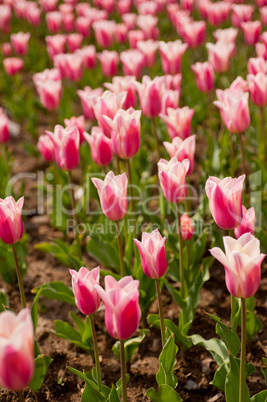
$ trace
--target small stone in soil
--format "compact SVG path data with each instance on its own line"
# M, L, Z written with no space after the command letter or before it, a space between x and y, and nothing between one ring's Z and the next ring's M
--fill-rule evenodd
M198 387L197 383L190 379L188 380L187 381L185 387L186 390L190 391L197 390L198 388Z

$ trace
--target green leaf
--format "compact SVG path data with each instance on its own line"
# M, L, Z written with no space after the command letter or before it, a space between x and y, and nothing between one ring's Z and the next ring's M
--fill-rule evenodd
M108 402L120 402L120 398L119 397L116 389L114 385L112 383L112 388L110 394L108 398Z
M253 340L254 338L259 332L263 327L263 325L259 318L251 311L247 311L246 314L246 331L247 341L249 342Z
M5 311L5 307L9 307L9 300L7 295L5 291L6 290L1 290L0 293L0 312L1 312Z
M33 323L34 329L34 334L36 331L38 316L38 304L42 289L42 286L37 293L34 299L33 304L31 310L31 315Z
M66 286L63 282L57 281L59 282L51 282L46 284L39 287L34 288L32 292L37 293L41 288L41 295L45 297L50 299L54 299L69 303L69 304L74 305L75 305L75 301L72 289L71 288Z
M71 367L67 366L68 370L80 377L85 383L86 384L81 400L84 402L92 401L97 402L104 402L107 400L106 399L103 393L99 391L97 384L95 384L92 380L88 379L88 378L85 373Z
M215 373L213 380L209 383L212 385L217 387L223 391L224 391L225 385L226 376L229 370L227 363L223 363Z
M173 333L167 328L166 333L166 342L163 348L159 358L160 368L156 376L156 378L158 385L166 384L172 387L172 388L176 388L178 382L177 378L174 374L174 366L176 362L176 356L178 349L175 343L175 338Z
M79 332L82 333L84 332L84 329L85 325L83 320L75 314L72 312L69 313L75 324Z
M148 329L143 329L141 330L140 331L140 336L127 340L124 344L125 355L125 359L127 363L130 362L134 354L137 350L141 342L142 342L149 331ZM120 360L120 342L118 341L113 345L112 350L116 357Z
M182 402L182 400L177 392L173 390L174 389L167 385L162 384L164 385L160 385L158 391L156 391L152 388L151 388L146 392L145 396L149 398L153 402Z
M210 314L208 314L210 318L211 318L217 323L216 326L216 332L221 338L232 355L234 357L236 357L240 350L241 344L240 345L240 340L236 333L229 329L228 326L221 322L220 318L214 315Z
M230 362L230 369L226 377L225 386L225 397L227 402L239 401L239 382L240 370L236 359L234 359L231 355L229 356ZM250 400L248 388L246 382L245 385L245 389L244 402L249 402Z
M69 323L59 320L55 320L54 322L55 326L55 330L54 333L59 337L65 339L86 351L87 353L91 354L93 353L92 344L85 343L82 338L82 335L72 327Z
M267 390L264 390L250 398L250 402L266 402L267 400Z
M108 243L97 237L91 237L87 245L87 250L88 254L92 257L98 262L111 269L113 269L118 273L120 273L120 266L119 257L117 249Z
M43 355L39 355L34 361L35 365L35 369L34 376L29 385L32 390L38 393L41 388L45 378L48 369L53 360L53 359L47 356Z
M73 249L72 245L71 247L62 240L60 239L55 239L51 241L54 243L52 243L46 242L40 243L35 246L35 248L43 252L51 254L54 257L67 266L69 266L75 269L79 269L82 265L82 261L80 261L76 256L75 258L74 253L70 253L71 249Z
M263 375L264 375L265 383L267 386L267 358L263 357L262 360L265 366L265 368L261 370Z
M227 348L226 347L224 342L219 339L215 338L212 338L208 340L205 339L201 336L196 334L189 337L192 341L194 345L199 345L203 346L206 350L210 352L218 365L219 366L220 366L226 361L227 361L229 357Z

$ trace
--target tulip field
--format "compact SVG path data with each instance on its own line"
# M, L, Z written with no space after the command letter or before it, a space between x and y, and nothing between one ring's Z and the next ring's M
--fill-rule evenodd
M0 0L0 401L165 402L267 402L267 172L267 0Z

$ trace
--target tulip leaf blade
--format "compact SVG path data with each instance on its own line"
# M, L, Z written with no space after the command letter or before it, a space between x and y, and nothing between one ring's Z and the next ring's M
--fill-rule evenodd
M166 342L163 348L159 358L160 369L156 375L156 378L158 385L164 385L162 384L168 385L173 388L176 388L178 382L177 378L174 374L174 366L176 363L176 356L178 349L175 343L175 336L167 327L166 332Z
M74 328L67 322L65 322L61 320L55 320L54 322L55 328L54 332L56 336L61 337L59 338L65 339L84 350L91 355L93 355L93 351L91 339L92 338L84 337L84 332L81 332L81 333Z
M118 273L120 273L120 268L119 255L117 249L107 242L100 238L95 236L91 236L87 244L87 251L89 255L93 258L99 263L103 264L106 267L114 270Z
M267 390L264 390L255 395L250 398L250 402L266 402L267 398Z
M31 312L32 322L33 320L34 334L36 331L38 316L38 305L39 299L41 295L42 289L42 287L41 287L36 294L32 305Z
M240 364L238 364L239 360L230 355L229 357L230 363L230 369L226 377L225 386L225 397L227 402L236 401L238 401L239 397L239 384L240 368ZM248 387L246 383L245 384L244 402L249 402L250 400Z
M265 366L265 368L261 370L265 380L265 384L267 385L267 358L263 357L262 360Z
M34 375L29 385L29 386L33 391L38 392L41 388L45 378L48 369L53 360L53 359L45 355L41 354L42 355L37 356L34 361L35 365L35 370Z
M87 373L83 372L69 366L67 366L68 370L80 377L85 383L85 388L82 395L81 401L84 402L89 401L100 402L104 402L107 400L106 399L103 393L99 391L99 388L97 384L92 380L87 377Z
M141 342L142 342L149 331L148 329L141 329L140 331L140 335L137 337L129 339L124 343L125 356L125 360L127 363L130 362L134 354L137 350ZM112 350L116 357L120 360L120 342L118 341L113 345Z
M210 318L212 318L216 323L216 332L220 337L225 344L227 348L234 358L235 357L236 357L240 350L241 345L240 340L237 334L233 331L229 329L227 325L221 322L220 318L212 314L208 314Z
M222 340L216 338L212 338L208 340L204 339L201 335L196 334L189 337L193 343L194 345L198 345L202 346L208 351L209 351L218 365L219 366L223 365L224 361L228 361L229 355L228 356L228 351L225 344Z
M53 239L52 242L44 242L38 243L35 247L37 250L50 254L55 258L65 265L73 268L77 270L78 269L83 265L81 261L76 257L74 256L75 252L74 245L68 246L63 240L59 239Z
M0 312L1 312L5 311L6 307L9 307L9 300L7 295L4 289L0 291Z
M165 384L161 384L163 385L160 385L158 390L157 392L154 388L150 388L146 393L145 396L149 398L152 402L171 402L169 401L176 402L182 402L182 400L179 395L174 389L169 386Z
M68 303L75 306L75 301L72 289L64 284L64 283L60 281L55 281L57 282L52 282L45 284L40 287L37 287L32 290L33 293L37 293L42 287L41 295L49 299L54 299Z

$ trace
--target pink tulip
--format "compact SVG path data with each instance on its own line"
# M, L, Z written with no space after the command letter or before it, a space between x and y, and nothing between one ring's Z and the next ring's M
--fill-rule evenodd
M214 44L210 43L205 44L208 51L208 59L211 64L216 72L220 73L225 72L228 70L229 66L230 56L231 56L235 46L233 43L229 43L229 44L219 41Z
M112 119L106 116L103 116L104 119L109 126L111 130L111 136L113 149L117 156L123 159L129 159L135 156L139 149L140 145L140 125L141 111L137 110L136 112L132 107L126 110L119 109L112 121Z
M11 34L10 38L14 50L17 55L26 55L28 52L28 43L31 35L30 34L30 33L19 32L15 34Z
M82 65L83 61L82 57L78 54L73 54L69 53L67 54L60 54L55 56L54 61L54 66L59 69L61 74L62 78L67 78L72 81L79 81L82 77Z
M122 109L128 109L131 107L135 108L136 102L136 92L134 83L135 81L135 77L133 76L123 76L121 77L117 76L112 78L112 83L104 83L104 85L107 89L116 94L118 94L122 92L126 92L127 93L126 98L122 106Z
M84 90L78 90L77 93L81 100L82 105L83 113L86 119L93 120L95 119L94 106L93 107L94 104L93 99L96 98L101 97L103 90L102 88L91 89L89 86L85 86Z
M129 30L133 30L135 27L136 26L137 14L133 13L127 13L123 15L122 16L122 20L126 25L128 29Z
M113 44L114 36L116 25L117 24L113 21L97 21L92 24L95 33L95 37L97 42L100 47L105 47L103 48L109 47Z
M264 73L265 75L267 72L267 65L263 57L260 57L256 58L250 58L248 61L248 70L249 74L256 75L260 72Z
M39 150L43 156L47 161L51 161L55 159L55 149L54 144L48 135L41 135L39 138L37 146Z
M140 253L141 259L141 264L144 272L147 277L154 279L158 279L162 277L166 273L167 267L167 262L165 250L165 245L166 237L162 238L161 234L159 233L158 229L157 229L150 233L142 232L142 241L135 239L133 239Z
M144 41L145 39L145 35L143 31L139 30L130 30L127 35L129 43L130 49L136 49L137 47L137 43L140 41Z
M186 11L192 12L194 5L194 0L181 0L180 2L181 8L184 10L188 10Z
M195 75L197 86L200 91L205 93L209 92L214 89L215 81L215 76L214 71L212 65L208 62L206 62L202 63L198 62L191 66L191 67Z
M10 20L12 15L12 11L10 6L6 4L0 4L0 31L1 31L5 33L9 32L10 28Z
M63 15L71 13L74 11L74 6L71 4L63 3L58 6L59 10L61 13Z
M51 33L56 33L60 31L62 22L62 16L60 12L58 11L51 11L53 12L48 12L46 15L46 21L48 29Z
M46 36L45 41L46 39L47 47L47 51L51 60L53 61L55 55L63 53L65 52L66 36L67 35L58 34L56 35L50 36Z
M77 18L75 22L75 26L78 33L82 34L85 38L90 36L90 33L92 21L88 17L84 16L81 16Z
M180 91L181 89L182 75L179 73L175 75L168 74L164 76L166 89L178 90Z
M75 50L80 49L82 43L83 37L81 34L77 33L72 33L67 36L67 44L69 52L75 52Z
M125 43L127 41L127 37L128 29L126 25L127 24L121 23L117 24L116 25L114 34L116 42L121 43Z
M240 298L250 298L255 294L259 287L261 276L261 264L266 255L260 253L260 242L250 233L245 233L237 240L231 237L225 237L223 238L225 250L225 254L220 248L216 247L210 250L211 255L222 263L225 269L225 280L228 291L234 296Z
M209 201L210 210L214 220L219 227L226 230L231 230L239 226L242 220L242 197L243 183L245 179L245 175L240 176L240 177L232 179L231 177L227 177L222 180L215 177L210 176L206 183L206 193L208 197Z
M249 94L239 90L239 91L229 89L223 90L218 89L216 92L218 100L213 103L219 108L221 113L221 117L228 130L232 133L242 133L247 129L250 124L250 118L248 102Z
M132 4L132 1L130 0L118 0L117 3L117 8L120 15L126 14L130 12Z
M16 316L14 312L7 310L0 314L0 385L8 388L14 391L22 391L30 382L34 373L34 333L30 310L25 308Z
M4 42L1 46L1 52L4 57L7 57L11 56L12 52L12 48L10 43L8 42Z
M230 28L222 29L217 29L213 34L213 35L217 42L219 41L221 42L228 43L226 44L232 43L235 45L236 40L238 33L238 29L231 27Z
M200 45L205 41L206 31L206 22L202 21L194 21L189 24L185 24L182 29L182 36L184 41L189 47L194 48Z
M145 0L145 1L138 3L137 8L138 14L141 15L149 15L154 16L157 14L158 8L156 2L152 1Z
M139 15L136 22L137 26L144 32L144 38L145 40L150 39L156 40L158 39L159 31L157 27L156 27L158 20L158 18L154 16L150 15Z
M69 171L74 169L78 166L79 160L79 132L77 126L70 126L65 129L61 125L56 125L53 133L49 131L44 132L49 136L53 143L55 148L55 155L56 161L60 169L65 171Z
M40 4L42 9L45 13L52 11L54 11L58 8L57 7L58 0L40 0Z
M259 107L262 107L267 105L267 76L262 72L260 72L255 75L248 74L247 78L249 89L251 96L252 101Z
M181 218L180 223L182 236L183 240L188 241L186 240L190 240L193 236L194 232L194 226L191 218L185 213L181 216ZM177 231L177 232L179 236L179 227Z
M21 238L23 234L22 210L24 202L24 197L21 197L16 203L14 198L10 196L5 198L4 200L0 198L0 238L4 243L9 244L13 244L18 242Z
M219 1L215 3L209 2L208 1L206 10L207 14L207 18L210 25L215 26L219 25L226 21L229 15L231 9L231 5L228 3L221 1Z
M98 53L97 56L101 64L101 68L103 75L107 77L111 77L115 75L117 71L119 62L119 56L117 52L118 51L111 51L105 50L101 53Z
M85 46L80 49L76 50L75 54L82 58L82 64L85 69L93 69L96 65L96 50L94 45L88 45L90 46Z
M99 126L103 132L107 137L111 138L111 131L109 126L103 117L104 115L112 119L114 118L118 110L121 109L125 101L127 94L126 92L122 92L117 95L107 90L103 93L101 97L96 97L92 98L94 109L95 116L97 120Z
M138 78L139 76L140 78L142 68L144 64L144 57L143 53L136 49L130 49L120 53L120 59L123 66L123 70L125 75L133 75Z
M3 143L7 142L10 138L9 127L9 120L6 114L4 113L2 108L0 108L0 144Z
M245 80L240 76L238 76L232 83L229 88L230 91L239 92L248 92L248 90L249 90L247 81Z
M190 136L191 128L191 122L194 112L195 111L186 106L186 107L174 109L170 108L167 109L167 115L160 115L161 119L164 121L167 126L169 135L172 140L176 137L180 137L183 140Z
M162 86L164 78L162 77L155 77L152 81L149 76L143 76L142 80L142 84L138 82L134 83L138 92L142 111L144 115L150 118L155 118L160 114L162 107L162 98L161 94Z
M90 271L84 267L81 267L78 272L69 268L69 271L72 277L72 287L75 298L76 305L81 312L85 315L89 315L94 314L98 310L100 302L100 298L95 288L95 285L99 285L99 281L100 267L95 268Z
M162 105L161 114L167 115L167 110L170 108L176 109L179 105L180 91L176 90L167 90L163 89L162 94Z
M11 76L16 74L22 70L24 66L24 63L22 59L14 57L8 57L10 58L5 58L3 61L3 63L6 74Z
M234 26L238 28L240 27L242 22L246 22L251 21L253 12L254 11L254 7L250 5L233 5L232 8L232 22Z
M254 46L256 47L256 51L257 57L261 57L265 59L263 60L267 60L267 45L264 43L258 43Z
M26 10L26 18L29 23L30 24L34 27L40 25L41 21L41 11L38 7L36 3L32 3L30 7L29 4ZM27 2L28 4L30 3L28 2Z
M161 60L163 70L165 74L176 74L180 72L181 66L181 61L182 57L186 50L188 46L188 45L183 43L179 40L174 41L176 42L169 42L167 43L163 42L159 42L159 49Z
M165 198L169 201L173 203L177 203L181 202L185 199L187 194L186 177L188 171L190 166L190 163L188 159L186 159L181 162L178 161L177 157L174 157L169 161L162 159L158 162L159 178L160 182Z
M261 20L262 24L266 26L267 24L267 6L263 6L265 7L260 8Z
M243 205L242 208L242 214L243 214L241 223L238 227L234 229L234 234L237 239L243 235L245 233L251 233L253 236L254 234L255 218L255 211L254 207L251 208L247 210Z
M181 163L184 159L188 159L190 163L190 166L188 170L187 175L189 175L194 169L195 144L195 135L191 135L183 141L180 137L175 137L172 141L172 143L167 142L163 142L163 144L169 155L171 159L175 156L178 160Z
M72 32L74 29L74 24L75 18L74 14L70 12L71 13L62 13L61 11L62 19L62 23L65 31L68 32ZM78 29L76 30L79 32L81 32Z
M267 0L256 0L256 2L258 6L259 7L263 7L267 5Z
M246 43L250 45L254 45L258 42L261 31L261 22L259 21L249 21L247 22L242 22L240 25L243 31Z
M85 139L88 143L90 145L92 158L95 163L100 166L106 166L111 163L113 156L113 152L111 139L105 136L99 127L92 127L91 135L85 132L83 134Z
M84 138L83 133L85 130L85 119L83 115L82 115L78 117L76 117L74 116L69 119L64 119L64 123L66 127L75 126L78 128L79 134L79 144L81 144L83 143L85 139Z
M113 221L119 221L126 215L128 208L127 189L127 185L128 181L125 173L115 176L111 170L105 177L104 181L100 179L96 178L91 178L98 192L102 209L107 218Z
M125 340L131 337L137 329L138 327L141 316L141 312L139 304L139 290L138 292L139 280L133 280L132 276L127 276L121 279L117 282L113 277L109 275L105 277L105 290L99 286L94 286L105 305L105 323L107 330L112 337L116 339Z
M154 41L151 39L144 41L139 41L137 44L137 49L141 51L141 52L144 56L143 63L145 67L149 68L153 66L155 64L156 60L156 53L158 49L158 42Z
M53 110L57 109L60 103L61 96L62 92L62 85L60 73L58 69L47 69L42 72L33 75L33 80L41 102L42 106L49 110Z

